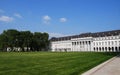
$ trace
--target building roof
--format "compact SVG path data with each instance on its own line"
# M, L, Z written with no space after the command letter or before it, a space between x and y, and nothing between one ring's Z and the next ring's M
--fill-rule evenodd
M88 33L84 33L77 35L69 36L61 37L55 38L57 37L53 37L49 40L52 41L59 41L70 40L75 38L79 38L90 37L100 37L111 36L120 35L120 30L114 30L110 31L106 31L102 32Z

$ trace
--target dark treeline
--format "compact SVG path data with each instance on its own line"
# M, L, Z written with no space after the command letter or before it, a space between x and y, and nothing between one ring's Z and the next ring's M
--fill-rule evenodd
M4 32L0 34L0 51L47 51L49 46L49 39L48 41L49 37L48 33L44 33L38 32L31 33L30 31L19 31L14 29L10 29L8 30L2 31Z

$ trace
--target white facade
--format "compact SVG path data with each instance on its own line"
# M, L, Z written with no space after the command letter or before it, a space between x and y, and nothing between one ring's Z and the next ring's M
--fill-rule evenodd
M120 34L116 36L100 37L94 38L93 45L93 50L95 51L99 51L106 52L104 51L111 52L120 52Z
M57 38L52 38L51 41L51 50L54 51L58 51L60 52L69 51L67 52L72 51L88 51L103 52L120 52L120 30L113 30L115 31L110 31L95 33L88 33L72 36L63 37Z

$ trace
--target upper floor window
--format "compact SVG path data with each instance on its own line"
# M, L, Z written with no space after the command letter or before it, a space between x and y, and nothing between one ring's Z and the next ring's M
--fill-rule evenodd
M117 45L117 41L115 41L115 45Z
M105 42L105 45L107 45L107 42Z
M98 45L98 42L96 42L96 45Z
M104 42L102 42L102 45L104 45Z
M115 42L111 41L112 45L114 45L114 43Z
M101 45L101 42L99 42L99 45Z

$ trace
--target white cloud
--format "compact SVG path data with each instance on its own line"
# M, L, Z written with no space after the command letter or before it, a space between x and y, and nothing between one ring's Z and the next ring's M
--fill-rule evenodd
M49 33L49 36L52 37L61 37L66 36L66 35L58 33Z
M5 12L1 9L0 8L0 13L4 13Z
M68 20L65 18L60 18L60 22L66 22Z
M10 22L14 20L12 17L6 16L0 16L0 21L6 22Z
M43 19L43 23L48 24L50 23L51 17L47 15L45 15L44 17L43 15L42 21Z
M19 13L15 13L14 16L16 16L18 18L22 18L22 17Z

